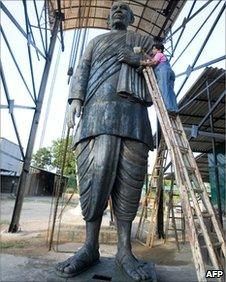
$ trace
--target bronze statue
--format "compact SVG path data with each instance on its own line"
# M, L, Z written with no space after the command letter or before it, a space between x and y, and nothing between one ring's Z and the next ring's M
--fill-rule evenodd
M74 147L76 153L82 212L86 223L86 240L82 248L73 256L64 262L58 264L56 268L59 275L65 277L71 277L77 275L99 261L99 246L98 237L103 213L107 205L108 199L111 194L118 233L118 251L116 257L116 264L121 267L130 278L139 281L150 279L150 274L142 263L137 260L131 250L131 227L137 211L147 166L148 151L153 149L153 140L150 123L148 118L147 107L151 105L148 91L142 73L136 71L139 67L143 55L134 52L134 47L140 47L150 52L153 43L152 38L127 30L128 25L132 24L134 20L133 12L128 5L122 2L115 2L111 8L109 18L111 29L109 33L98 36L90 42L72 80L69 97L70 110L69 110L68 127L74 127L74 115L81 116L74 139Z

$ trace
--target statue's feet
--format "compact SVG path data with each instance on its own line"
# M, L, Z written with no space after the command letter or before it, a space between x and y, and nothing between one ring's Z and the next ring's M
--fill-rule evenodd
M58 263L56 266L57 275L58 275L65 278L69 278L77 275L86 270L93 265L99 262L99 256L100 258L99 252L98 250L94 250L93 248L86 245L84 245L76 254L65 261L63 262Z
M148 263L138 261L132 253L127 251L127 252L122 253L124 252L117 253L115 261L117 266L121 268L126 275L130 277L130 279L134 280L135 281L152 281L152 275L151 271L148 271L147 264Z

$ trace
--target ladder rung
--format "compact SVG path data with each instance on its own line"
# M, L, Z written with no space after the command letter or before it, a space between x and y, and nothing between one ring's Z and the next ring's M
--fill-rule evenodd
M213 247L216 249L220 248L222 245L222 243L220 242L215 242L217 243L213 243ZM208 248L206 247L208 246L205 245L201 246L201 248Z
M205 212L202 213L203 218L211 218L213 215Z
M173 207L177 207L182 208L182 206L180 205L173 205Z
M181 152L181 153L185 154L188 153L189 149L183 146L178 146Z
M172 119L176 120L177 116L176 114L172 113L168 113L170 119Z
M182 130L178 129L173 127L173 129L172 127L173 131L179 134L182 134Z
M160 156L156 158L159 160L163 160L167 158Z
M202 217L205 218L211 218L213 215L206 212L202 212ZM196 215L193 217L198 218L198 216Z
M184 231L184 229L180 229L182 228L178 229L176 228L177 231ZM167 229L170 230L174 231L176 229L171 228Z
M161 165L155 165L155 167L153 168L157 169L158 167L158 169L162 167Z
M203 190L200 188L201 189L195 188L192 190L196 193L200 193L198 194L203 193Z
M170 216L169 218L180 219L185 219L183 217L179 217L173 216L175 217Z
M194 167L186 166L186 168L189 174L190 173L191 174L195 172L196 169Z

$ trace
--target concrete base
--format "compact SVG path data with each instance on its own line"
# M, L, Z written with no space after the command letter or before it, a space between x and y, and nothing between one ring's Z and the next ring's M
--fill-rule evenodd
M101 262L78 276L69 279L65 279L57 276L55 272L55 267L56 261L49 260L35 259L28 258L15 256L6 254L2 254L1 259L1 281L7 282L8 281L34 281L51 282L70 281L83 282L94 281L98 282L103 281L128 282L132 281L122 273L116 266L113 258L101 258ZM194 267L190 265L186 266L179 266L181 267L173 266L156 266L157 282L196 282L197 280L195 272Z

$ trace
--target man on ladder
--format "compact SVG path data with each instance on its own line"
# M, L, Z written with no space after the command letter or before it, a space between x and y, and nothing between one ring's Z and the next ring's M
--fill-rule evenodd
M187 225L187 229L197 275L199 282L207 281L207 269L206 269L199 239L201 235L206 243L205 247L207 250L212 266L214 270L223 272L223 268L226 252L225 239L224 241L223 231L210 201L195 160L180 119L178 114L169 115L157 82L153 69L147 66L143 71L152 99L167 147L169 151L174 171L176 183L179 189L183 211ZM204 218L210 218L212 223L214 234L217 238L217 242L214 242L212 237L207 227ZM222 261L216 248L220 247L220 254L222 257ZM219 277L219 281L223 281L223 276ZM193 213L191 203L195 211L195 216ZM197 199L201 197L201 203Z

